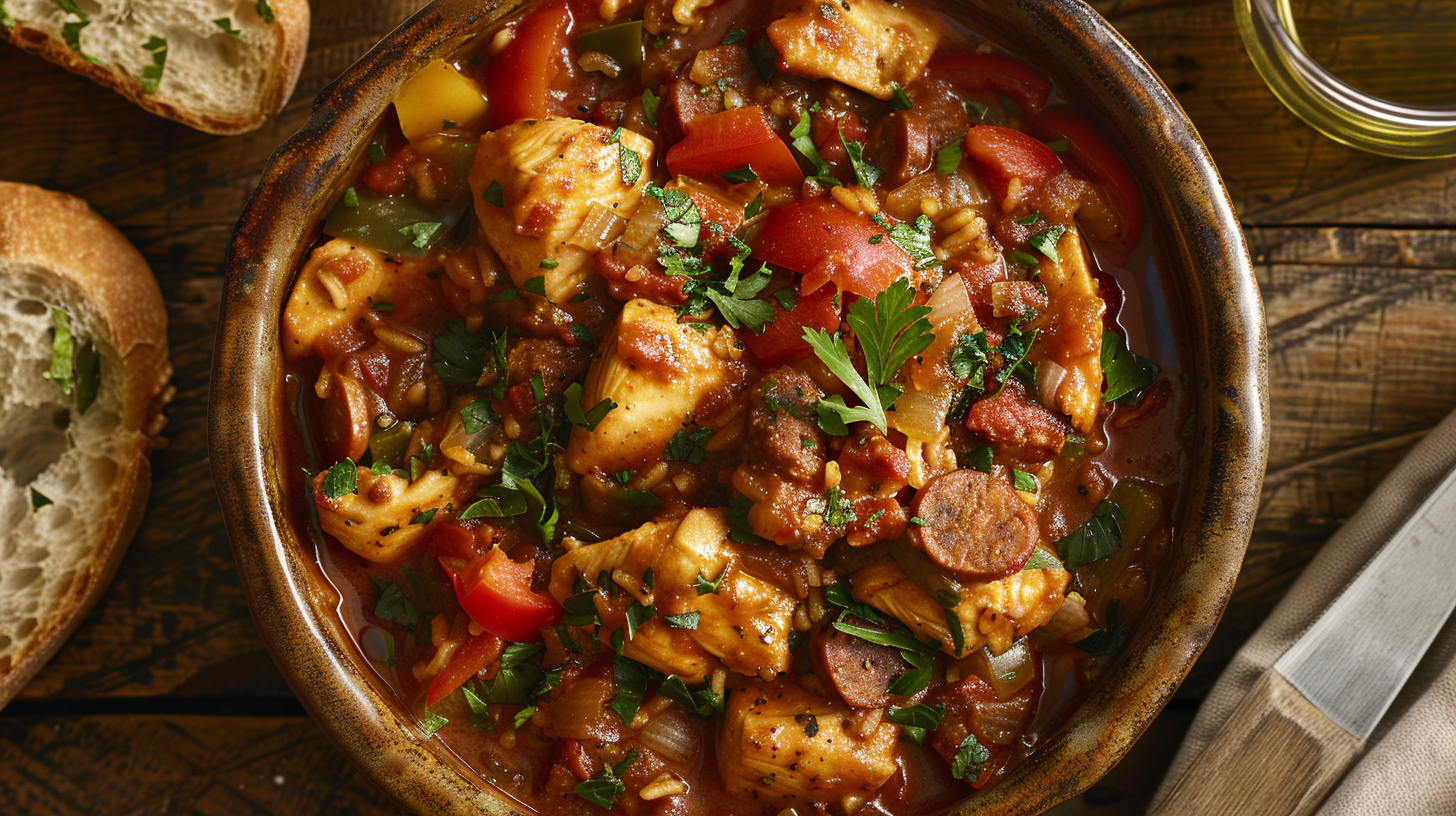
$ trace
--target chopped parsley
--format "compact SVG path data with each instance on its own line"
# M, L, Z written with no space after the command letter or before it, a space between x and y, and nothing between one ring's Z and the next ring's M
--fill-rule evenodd
M634 748L622 761L613 766L604 766L602 771L591 778L576 785L574 791L580 798L608 810L612 808L617 798L626 791L626 785L620 778L638 759L640 755Z
M322 493L327 499L336 500L348 495L357 493L358 486L356 465L349 457L344 460L334 464L326 472L321 484Z
M719 174L719 177L731 183L743 183L758 180L758 176L754 170L748 165L744 165L743 167Z
M1057 541L1055 545L1057 551L1065 563L1066 569L1073 570L1107 557L1121 548L1121 535L1120 522L1125 521L1125 515L1119 506L1109 499L1104 499L1097 506L1089 520Z
M72 51L87 61L97 65L106 65L103 61L84 53L79 42L81 31L91 24L84 14L77 9L71 0L65 0L57 3L61 8L71 14L78 15L79 20L65 22L62 27L62 39Z
M564 392L565 400L565 415L571 423L593 432L607 413L619 406L609 397L605 398L588 410L583 410L580 402L582 390L582 386L578 383L571 383Z
M642 176L643 170L641 156L623 143L619 143L621 173L621 177L624 184L630 186L635 185Z
M427 222L417 222L400 228L399 233L411 238L412 245L421 249L428 249L446 226L443 222L431 221Z
M479 399L464 406L459 411L464 431L468 434L472 435L482 431L497 419L487 400Z
M1107 602L1104 614L1104 627L1093 631L1073 645L1087 654L1096 655L1109 655L1119 651L1125 642L1129 632L1127 624L1119 619L1120 599L1114 598Z
M810 113L818 108L817 102L813 107L802 112L797 122L790 132L792 146L802 154L815 167L815 174L810 177L825 187L839 186L839 181L834 177L832 168L822 157L815 146L811 134L811 124Z
M498 181L492 180L481 195L481 200L498 208L503 208L504 204L504 192L503 188Z
M963 140L957 140L938 150L936 161L936 171L943 174L953 174L958 170L964 155Z
M647 689L650 673L650 669L635 661L619 655L614 658L613 672L616 685L616 692L609 706L625 723L630 725L636 715Z
M1054 225L1031 237L1027 242L1036 250L1054 262L1060 262L1057 250L1058 243L1066 232L1066 228L1059 225Z
M1030 268L1034 270L1038 268L1039 264L1038 260L1032 255L1023 251L1018 250L1009 253L1009 258L1016 263Z
M843 133L842 120L840 120L837 129L839 137L849 159L852 168L856 183L867 189L872 189L884 172L879 168L863 159L864 144L848 140Z
M830 431L857 421L869 421L885 433L888 428L885 411L899 397L900 389L888 384L905 362L928 347L934 338L927 316L931 310L925 306L913 306L914 291L908 281L899 278L875 298L861 298L849 307L847 319L864 354L868 379L861 376L850 358L842 337L820 329L805 328L803 336L820 360L864 403L863 407L850 407L837 395L820 400L818 407L822 428L828 421Z
M1039 481L1033 474L1013 468L1012 471L1014 489L1018 491L1033 493L1039 492Z
M871 217L887 231L891 238L912 260L916 271L937 267L940 263L931 246L931 235L933 231L933 225L928 216L922 214L912 222L897 222L886 226L887 220L883 215L877 214Z
M736 29L728 32L721 40L721 44L728 45L737 43L744 39L746 35L746 31L741 29Z
M725 707L724 697L708 688L690 690L682 679L675 675L668 675L659 688L661 694L676 702L689 714L704 719L709 719L723 712Z
M359 204L359 200L356 188L350 187L345 192L342 201L345 207L357 208Z
M1030 226L1035 224L1041 218L1040 213L1034 211L1023 217L1016 219L1016 223L1025 226Z
M506 368L506 335L502 334L493 336L483 333L472 333L467 330L463 321L451 320L446 323L441 333L434 338L431 364L436 374L448 385L473 385L481 378L488 361L503 376Z
M236 37L240 36L240 30L233 27L230 18L219 18L213 21L215 25L219 27L222 31L230 36Z
M542 297L546 297L545 282L544 276L534 276L526 281L521 287L522 291ZM542 261L541 266L547 268L555 268L553 267L545 267L546 261Z
M541 268L551 270L557 269L559 266L559 261L549 258L541 260L538 265ZM542 282L542 291L541 293L544 297L544 277L539 278ZM530 280L537 280L537 277Z
M1022 568L1022 571L1052 569L1061 569L1063 565L1055 557L1038 547L1034 549L1029 559Z
M441 729L444 725L448 724L449 720L442 716L430 711L427 707L422 724L426 736L432 735Z
M999 100L1000 105L1007 114L1013 117L1018 117L1022 115L1022 109L1019 104L1009 98L1002 96Z
M154 93L157 89L162 77L168 53L167 39L152 35L142 48L152 53L153 64L143 67L140 83L143 93Z
M431 508L416 515L410 522L411 525L428 525L433 519L438 512L438 508Z
M1119 333L1104 329L1102 339L1101 364L1108 388L1103 396L1103 402L1121 401L1126 404L1135 403L1141 393L1157 381L1161 370L1156 364L1128 349L1124 339Z
M761 81L766 83L771 81L777 73L777 66L780 58L779 54L768 37L761 37L749 50L749 59Z
M256 7L257 13L265 22L270 24L275 21L275 15L269 4L268 0L257 0Z
M984 330L979 330L974 333L961 334L950 353L948 361L954 375L959 379L968 380L968 385L973 388L984 390L984 379L985 369L989 362L990 347Z
M33 511L39 510L42 507L54 504L53 500L41 493L33 486L30 489L31 502Z
M894 82L891 100L891 105L894 109L901 110L910 110L913 106L911 101L902 86Z
M1054 152L1061 153L1068 151L1069 143L1066 136L1063 136L1051 142L1045 142L1046 146Z
M668 615L664 617L664 621L671 627L692 630L697 630L700 619L700 611L692 611L676 615Z
M989 106L973 100L965 100L964 105L966 110L971 119L976 122L984 120L989 110Z
M664 452L664 460L670 462L684 462L694 465L702 464L705 454L705 444L713 435L713 430L705 427L700 427L690 431L685 427L678 430L669 441Z
M5 7L5 0L0 0L0 26L8 30L14 27L16 23L15 19Z
M643 91L642 99L645 117L649 125L655 128L658 126L658 110L660 98L656 96L649 87Z
M974 779L984 765L990 761L990 753L984 746L979 743L973 733L968 733L960 745L952 762L952 776L957 779Z
M419 620L419 614L416 608L404 591L396 582L372 577L373 583L382 591L372 613L381 620L392 622L411 630L415 628Z
M744 216L745 220L752 219L758 215L762 208L763 197L761 191L745 208Z
M845 526L857 520L857 516L851 502L843 496L841 489L837 486L828 489L823 497L815 497L808 499L805 503L805 511L822 516L826 525L833 527Z
M943 703L932 706L921 704L902 708L891 706L886 710L886 718L892 722L901 725L906 736L918 744L923 742L926 732L936 730L947 708Z
M725 577L727 572L726 566L719 574L717 578L709 581L700 572L696 577L693 585L699 597L711 594L717 594Z

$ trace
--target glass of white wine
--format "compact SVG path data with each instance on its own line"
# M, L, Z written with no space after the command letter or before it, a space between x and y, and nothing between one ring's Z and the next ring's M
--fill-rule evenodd
M1377 154L1416 159L1456 156L1456 0L1233 0L1243 41L1255 66L1278 98L1303 120L1334 140Z

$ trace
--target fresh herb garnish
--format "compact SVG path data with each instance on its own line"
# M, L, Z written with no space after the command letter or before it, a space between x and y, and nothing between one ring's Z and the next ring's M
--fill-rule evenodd
M612 808L616 800L627 789L620 777L638 760L640 754L633 748L622 761L613 766L608 765L599 773L591 778L576 785L574 789L576 795L589 802L608 810Z
M892 722L901 725L906 736L918 744L923 742L926 732L936 730L947 708L943 703L932 706L921 704L902 708L891 706L886 710L886 718Z
M985 390L984 379L985 369L989 362L990 347L984 330L979 330L973 333L962 334L950 352L948 361L954 375L959 379L967 379L970 387L980 390Z
M1057 250L1058 243L1066 232L1066 228L1059 225L1054 225L1028 239L1029 245L1054 262L1060 262Z
M667 675L658 690L664 696L676 702L689 714L706 720L724 712L725 704L724 697L708 688L691 690L681 678L675 675Z
M930 243L933 225L928 216L922 214L912 222L897 222L889 225L886 229L891 238L912 260L914 269L923 270L939 266L939 261ZM883 226L886 219L881 215L871 217Z
M459 520L469 520L477 518L510 518L528 511L526 496L520 491L498 484L482 488L476 495L477 500L466 507L459 515Z
M757 216L762 209L763 196L761 192L745 207L744 219L748 220Z
M427 249L444 229L446 225L442 222L430 221L410 224L399 229L399 233L412 238L411 242L416 248Z
M54 504L53 500L41 493L35 487L31 486L30 491L31 502L33 512L45 506Z
M1103 397L1103 402L1112 402L1121 400L1124 404L1135 403L1141 393L1157 381L1160 371L1156 364L1130 350L1120 334L1104 329L1102 338L1101 365L1108 387Z
M488 353L497 371L503 375L505 371L505 334L493 336L483 333L473 333L467 330L463 321L452 320L446 322L441 333L434 338L431 364L436 374L448 385L474 385L480 378L486 366Z
M1059 569L1063 568L1062 563L1044 550L1038 547L1034 549L1030 557L1023 567L1021 571L1047 569Z
M438 512L438 508L431 508L416 515L410 522L411 525L428 525L433 519Z
M695 611L685 613L665 616L664 620L670 627L692 630L697 630L700 619L700 612Z
M628 609L625 615L626 636L629 640L634 637L637 630L648 621L656 617L658 611L654 605L644 605L639 602L634 602Z
M413 631L420 617L416 608L404 591L396 582L373 577L373 583L382 591L372 613L378 618L398 624Z
M989 110L989 106L973 100L965 100L964 105L966 110L971 119L976 122L983 121Z
M579 383L572 383L565 391L565 413L568 421L589 431L594 431L607 413L619 406L608 397L603 399L590 409L584 411L580 402L582 387Z
M721 40L721 44L728 45L740 42L746 35L746 31L741 29L736 29L728 32Z
M233 27L229 18L224 17L213 21L223 32L230 36L236 37L240 36L240 30Z
M1013 468L1012 471L1014 489L1018 491L1034 493L1038 492L1039 488L1039 481L1033 474Z
M1065 135L1053 141L1045 142L1046 146L1054 152L1059 153L1066 152L1069 146L1068 140Z
M690 431L685 427L678 430L670 439L665 449L663 457L665 461L685 462L694 465L702 464L705 454L705 444L713 435L712 428L700 427Z
M973 778L990 759L990 752L980 744L973 733L968 733L960 745L951 765L952 776L957 779Z
M771 81L777 72L777 66L780 58L779 54L768 37L764 36L759 38L749 50L749 59L761 81L766 83Z
M427 709L426 708L424 718L422 724L426 736L432 735L438 731L450 721L446 718Z
M504 204L504 192L503 188L498 181L492 180L481 194L481 200L498 208L503 208Z
M154 93L157 89L163 74L168 53L167 39L152 35L142 47L145 50L151 52L153 63L143 68L139 82L144 93Z
M1104 614L1104 628L1094 630L1082 639L1077 641L1073 645L1087 654L1096 655L1110 655L1121 649L1129 633L1127 624L1119 619L1120 599L1114 598L1107 602Z
M820 329L805 328L803 336L820 360L864 403L864 407L848 407L838 395L820 401L822 425L825 410L845 425L858 421L869 421L885 433L888 428L885 411L899 395L899 388L887 385L906 361L926 348L934 339L929 321L925 318L931 310L925 306L913 306L914 291L907 280L901 279L895 281L874 299L862 298L850 306L847 319L864 354L868 379L860 375L850 358L842 337Z
M840 488L836 486L828 489L823 497L814 497L807 500L804 507L808 513L821 515L825 524L832 527L843 526L853 523L857 518L852 504L843 495Z
M957 171L964 157L963 140L957 140L938 150L936 161L936 171L943 174L951 174Z
M1035 224L1041 217L1039 212L1034 211L1023 217L1016 219L1016 223L1025 226L1030 226Z
M822 158L814 144L811 134L811 124L810 113L814 108L802 112L797 122L790 132L793 147L801 153L815 167L815 174L810 177L825 187L839 186L839 182L833 175L832 167Z
M351 459L345 458L344 460L334 464L326 472L321 484L322 492L326 499L336 500L348 495L357 493L357 471L355 463Z
M872 189L883 173L882 169L865 161L863 155L865 147L863 143L850 141L844 135L841 119L836 125L839 137L849 159L852 168L856 183L867 189Z
M269 4L268 0L257 0L256 7L257 12L264 21L271 24L275 21L275 15Z
M613 668L616 687L616 692L609 706L625 723L630 725L636 715L647 689L650 669L633 660L619 655L614 658Z
M894 82L891 100L891 105L894 109L901 110L910 110L913 106L911 101L902 86Z
M719 174L719 177L731 183L743 183L758 180L758 176L754 170L748 164L740 168Z
M649 125L655 128L658 126L658 110L660 98L655 95L651 88L645 88L642 96L645 118Z
M478 399L461 408L460 413L463 428L466 433L472 435L482 431L495 421L496 417L487 400Z
M635 185L642 175L643 169L641 157L637 152L627 147L625 143L619 144L621 173L622 182L629 186Z
M1056 542L1056 549L1068 570L1075 570L1084 565L1095 562L1116 552L1121 546L1121 535L1120 522L1125 521L1125 515L1119 506L1110 499L1104 499L1096 507L1091 518Z
M700 572L696 577L693 584L698 596L704 596L710 594L717 594L725 577L727 572L726 566L719 574L717 578L709 581Z
M956 608L949 606L945 606L945 617L947 628L951 636L952 647L957 657L961 656L964 649L964 630Z

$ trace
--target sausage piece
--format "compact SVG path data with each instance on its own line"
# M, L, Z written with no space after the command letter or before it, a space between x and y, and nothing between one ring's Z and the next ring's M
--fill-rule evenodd
M887 190L898 188L916 176L930 169L935 159L936 147L932 144L930 126L924 115L916 111L895 110L884 116L875 126L870 135L870 158L885 170L883 182Z
M1060 454L1072 429L1066 420L1030 398L1021 384L1013 378L999 395L974 403L968 411L966 427L985 439L997 445L1000 452L1013 459L1029 463L1043 462Z
M910 668L896 649L872 643L840 631L831 626L825 626L814 635L810 647L816 674L848 705L854 708L881 708L893 700L887 688L899 676ZM856 625L874 627L856 618L849 618Z
M750 412L749 444L745 452L747 461L764 471L807 484L812 482L823 472L827 440L815 421L815 405L824 394L810 376L793 367L781 367L766 374L752 394Z
M977 470L961 469L937 477L916 494L912 513L924 521L924 525L910 527L911 539L938 565L955 573L977 577L1004 576L1019 570L1031 556L1039 534L1037 519L1032 509L1018 497L1010 485Z

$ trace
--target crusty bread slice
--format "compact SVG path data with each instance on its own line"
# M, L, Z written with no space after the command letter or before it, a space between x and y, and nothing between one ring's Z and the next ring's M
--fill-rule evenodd
M77 198L26 185L0 182L0 707L10 700L60 646L105 589L142 517L150 482L149 454L164 420L160 410L170 397L165 310L158 286L144 258L118 231ZM66 313L76 349L93 344L99 356L99 386L93 403L81 412L76 386L67 395L57 380L47 378L54 352L55 309Z
M146 109L208 133L233 134L254 130L283 107L291 95L305 56L311 18L307 0L17 0L0 0L0 35L19 47L112 89ZM165 58L154 90L147 90L162 52ZM154 37L165 40L165 48L159 47Z

